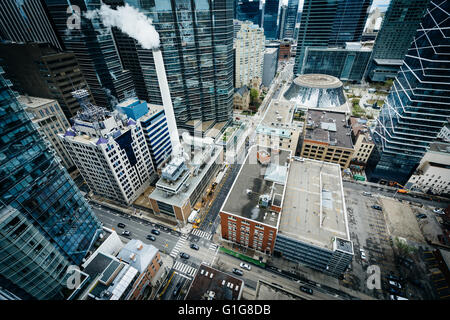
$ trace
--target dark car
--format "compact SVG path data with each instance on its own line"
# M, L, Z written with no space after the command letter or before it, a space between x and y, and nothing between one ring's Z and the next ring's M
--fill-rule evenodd
M393 287L389 287L388 290L389 293L396 295L400 295L400 290Z
M190 248L194 249L195 250L199 250L199 246L196 244L192 243L190 246Z
M157 238L152 235L147 235L147 237L146 237L148 240L155 241L156 239Z
M184 259L189 259L190 257L190 255L186 253L182 252L180 252L180 257Z
M232 271L234 274L241 276L243 275L243 271L237 268L233 268Z
M116 225L120 228L124 228L127 226L123 223L119 223Z
M428 217L424 214L418 214L415 216L419 219L424 219Z
M373 209L380 210L381 212L382 208L382 207L378 205L373 205L371 206Z
M385 277L389 280L398 281L402 281L402 279L403 278L399 277L389 274L389 275Z
M180 293L182 284L181 282L178 282L175 287L174 291L173 292L173 296L177 296Z
M156 229L152 229L151 232L151 233L156 235L160 235L160 231Z
M311 295L313 295L313 290L309 288L304 286L300 286L300 289L301 291Z

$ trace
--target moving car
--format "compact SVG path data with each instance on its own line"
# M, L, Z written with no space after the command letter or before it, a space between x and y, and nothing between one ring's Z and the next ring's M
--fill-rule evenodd
M382 207L378 205L372 205L371 207L374 209L382 211Z
M389 280L389 282L388 280L390 286L393 287L398 288L396 289L400 289L402 288L400 284L401 283L397 283L399 282Z
M179 282L176 285L176 286L173 292L173 296L177 296L180 293L182 284L183 283Z
M361 259L365 260L366 259L366 255L364 249L360 249Z
M247 270L251 270L251 269L250 265L247 264L242 262L241 264L240 262L240 267Z
M151 232L151 233L156 235L160 235L160 231L156 229L152 229Z
M242 276L243 275L243 271L237 268L233 268L232 271L234 274Z
M442 209L439 208L435 208L433 211L433 212L439 214L443 214L441 215L445 214Z
M148 240L155 241L156 239L157 238L152 235L147 235L146 237Z
M194 249L195 250L199 250L199 246L196 244L192 243L190 246L190 248Z
M424 214L418 214L415 216L419 219L424 219L428 217Z
M180 252L180 257L184 259L189 259L190 257L190 255L186 253L182 252Z
M388 288L388 292L395 295L399 295L400 294L400 290L396 288L390 287Z
M122 233L123 236L130 236L130 232L126 230L125 229Z
M390 295L390 300L408 300L408 299L403 297L394 295Z
M122 223L118 223L117 227L118 226L120 228L125 228L126 226L126 225Z
M300 286L300 289L301 291L311 295L313 295L313 290L309 288L304 286Z
M365 196L367 196L371 197L372 195L372 193L368 192L363 192L364 197Z

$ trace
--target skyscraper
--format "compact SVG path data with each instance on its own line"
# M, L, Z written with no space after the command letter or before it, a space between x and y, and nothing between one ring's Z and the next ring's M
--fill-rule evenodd
M51 44L58 49L62 49L63 47L61 40L57 35L54 29L52 22L49 18L41 0L4 0L0 2L0 39L4 40L8 40L16 42L46 42Z
M130 71L123 68L113 37L111 29L105 27L97 18L93 22L85 17L84 14L87 10L94 10L100 8L101 0L45 0L52 19L56 27L58 34L62 39L66 50L73 52L76 56L82 72L88 84L96 104L103 107L112 108L117 104L116 99L121 100L125 99L131 92L135 92L135 90ZM78 6L81 12L81 23L80 28L68 29L67 21L71 15L67 10L71 8L76 15L75 6Z
M372 134L376 146L369 160L366 172L370 181L376 181L384 179L404 184L415 169L431 143L437 136L450 114L450 98L448 94L450 87L448 76L450 72L450 63L448 57L448 49L450 45L450 38L448 34L450 5L449 1L439 0L430 3L415 36L378 118L376 127Z
M212 2L203 0L194 2L182 0L175 1L127 2L151 18L160 38L160 46L164 61L173 107L178 127L193 131L198 119L203 122L203 132L217 122L228 122L232 119L233 94L233 0L220 0ZM138 49L138 55L148 95L147 101L152 104L163 105L153 57L151 50Z
M10 88L11 82L3 78L0 71L0 249L0 285L23 299L59 299L64 297L62 293L67 267L71 264L80 265L101 229L101 224L95 216L68 173L50 151L50 146L40 136L16 98L16 94Z
M262 17L262 11L260 7L260 1L258 0L248 1L250 0L237 0L236 6L235 19L242 21L251 21L252 23L261 27Z
M414 1L406 0L391 0L387 11L384 17L380 30L377 35L371 59L371 63L368 69L368 76L371 81L384 81L388 78L393 78L395 77L410 46L427 6L429 0L418 0Z
M356 42L360 41L367 17L368 13L368 9L373 0L305 0L302 12L300 28L297 41L298 41L296 57L294 68L294 74L303 74L302 69L306 47L329 47L344 46L346 42Z
M279 10L279 0L266 0L264 5L263 16L263 24L264 34L267 40L272 40L277 39L278 14Z
M283 38L295 39L294 38L294 33L296 22L298 10L299 0L289 0L288 2L284 24L283 31Z
M285 23L287 8L287 6L283 5L280 7L279 20L279 25L277 33L277 38L279 39L283 39L284 33Z

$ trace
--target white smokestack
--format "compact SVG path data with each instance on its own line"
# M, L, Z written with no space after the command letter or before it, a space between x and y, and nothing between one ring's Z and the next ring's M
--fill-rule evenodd
M129 36L137 40L143 49L151 49L153 53L158 81L163 102L164 109L172 144L172 149L174 154L181 152L181 145L179 139L173 108L162 55L159 48L160 42L159 35L152 24L152 20L142 13L127 4L123 7L119 7L115 10L104 4L102 4L100 8L95 10L86 12L84 16L91 20L96 19L100 19L105 27L116 27Z
M159 35L152 24L152 20L142 13L133 7L127 4L124 6L119 7L115 10L103 3L99 9L87 11L84 15L88 19L93 20L97 18L100 19L105 27L116 27L129 36L137 40L144 49L151 49L158 48L160 44Z

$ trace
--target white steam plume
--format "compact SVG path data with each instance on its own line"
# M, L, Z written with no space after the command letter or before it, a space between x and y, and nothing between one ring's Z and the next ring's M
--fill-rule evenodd
M103 3L99 9L87 11L84 15L86 18L92 20L96 18L100 19L105 27L116 27L129 36L137 40L144 49L155 49L159 47L160 43L159 35L152 24L152 20L142 13L133 7L127 4L119 7L115 10Z

